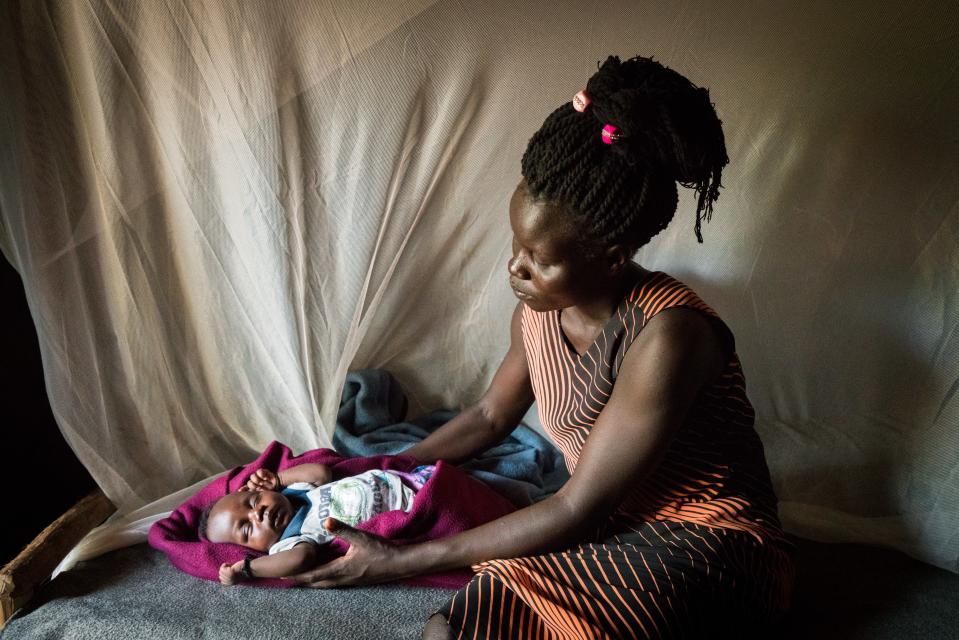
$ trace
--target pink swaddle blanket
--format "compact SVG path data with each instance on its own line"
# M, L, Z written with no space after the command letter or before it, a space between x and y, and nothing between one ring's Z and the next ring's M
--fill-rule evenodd
M246 555L263 555L243 546L226 543L213 543L199 539L197 528L201 512L221 497L242 487L253 472L263 467L276 471L302 463L317 463L331 466L334 480L374 469L410 472L421 463L408 456L381 455L366 457L344 458L331 449L315 449L294 457L288 447L274 440L251 464L235 468L213 481L163 519L152 525L148 538L150 545L166 554L178 569L200 578L218 582L218 571L221 563L241 561ZM356 527L402 545L444 537L478 526L514 511L515 506L492 489L452 465L439 460L433 474L415 497L411 512L391 511L380 514ZM468 569L407 578L403 583L418 586L461 588L473 575ZM320 564L344 554L350 545L341 539L336 539L321 550ZM284 587L294 586L288 581L279 579L260 579L247 583L259 586Z

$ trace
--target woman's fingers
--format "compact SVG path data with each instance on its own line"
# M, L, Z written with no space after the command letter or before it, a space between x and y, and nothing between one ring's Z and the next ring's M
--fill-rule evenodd
M337 581L329 580L319 582L308 585L310 588L323 589L334 588L344 586L348 586Z
M296 584L313 588L329 588L373 583L379 580L369 575L369 570L371 558L383 543L374 536L358 530L333 518L327 518L324 522L324 528L335 536L350 543L350 548L345 555L307 572L290 577Z
M324 522L324 528L333 535L348 542L351 546L345 555L313 569L288 577L295 585L316 588L327 588L373 584L403 577L409 573L401 573L398 567L404 566L400 560L401 547L397 547L376 536L356 529L332 518L327 518Z
M336 536L344 539L350 542L358 536L365 537L369 534L363 533L344 523L332 517L329 517L324 520L323 526L327 531Z
M331 561L312 570L291 577L291 580L297 585L315 588L327 588L341 586L345 584L341 575L345 562L345 558L341 557Z

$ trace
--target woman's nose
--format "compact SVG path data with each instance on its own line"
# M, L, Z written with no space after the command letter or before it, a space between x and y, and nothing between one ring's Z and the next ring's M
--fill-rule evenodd
M521 260L518 256L514 256L508 261L507 268L509 273L513 276L520 279L528 279L528 273L522 264Z

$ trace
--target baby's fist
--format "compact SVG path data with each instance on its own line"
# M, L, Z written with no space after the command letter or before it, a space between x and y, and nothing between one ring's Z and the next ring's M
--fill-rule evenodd
M235 563L222 563L219 569L219 579L221 584L229 586L234 585L241 581L241 577L240 572L243 566L243 562L242 561Z
M252 491L273 491L280 489L280 483L278 475L269 469L264 468L260 468L252 474L245 485L244 489Z

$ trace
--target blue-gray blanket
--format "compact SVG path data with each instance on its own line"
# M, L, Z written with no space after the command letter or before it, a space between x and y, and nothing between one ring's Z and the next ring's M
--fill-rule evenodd
M381 370L362 370L347 374L333 439L334 449L342 455L353 456L400 453L425 437L457 414L450 411L436 411L414 420L406 421L407 399L399 384L388 372ZM557 491L569 477L559 450L535 431L521 423L504 441L472 459L458 466L495 489L520 507L536 502Z

